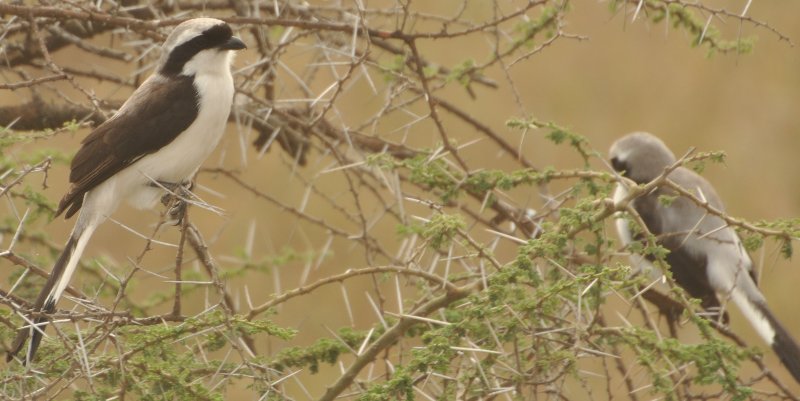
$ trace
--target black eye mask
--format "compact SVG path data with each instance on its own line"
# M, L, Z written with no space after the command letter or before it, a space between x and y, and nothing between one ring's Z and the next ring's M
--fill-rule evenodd
M226 45L233 35L231 28L226 24L219 24L206 29L202 34L191 39L172 49L166 62L159 72L166 76L173 76L179 74L182 70L185 64L201 51Z
M611 160L611 164L615 171L622 173L622 175L628 177L630 172L628 165L624 162L615 157L614 156Z

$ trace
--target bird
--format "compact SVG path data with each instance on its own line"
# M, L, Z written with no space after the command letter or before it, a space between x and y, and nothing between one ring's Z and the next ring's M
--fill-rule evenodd
M653 190L633 199L630 204L643 221L648 231L656 237L657 244L669 251L665 259L676 283L691 296L700 300L702 308L727 324L727 315L722 310L720 299L732 300L760 336L774 351L795 380L800 382L800 347L786 328L769 308L765 297L758 288L753 263L736 231L720 216L713 214L690 199L665 186L658 186ZM614 141L609 152L610 164L616 172L640 185L655 180L676 163L676 157L660 138L648 133L636 132ZM707 180L690 169L680 166L666 174L666 179L705 201L714 209L724 212L723 203L714 188ZM615 223L620 238L625 245L644 240L641 234L634 235L628 220L618 216ZM613 196L616 204L628 197L628 186L620 181L617 185ZM654 257L633 254L632 259L634 266L647 269ZM665 202L663 197L667 197L672 200Z
M154 71L131 95L113 116L98 126L85 138L71 162L69 178L70 187L59 203L55 217L63 214L68 219L79 212L75 225L32 309L35 313L25 319L28 324L19 329L12 345L7 351L7 361L11 361L22 349L27 339L31 337L23 363L30 363L40 343L48 320L45 315L55 312L57 302L74 274L80 258L96 228L108 218L124 200L137 209L151 209L168 192L191 188L191 178L214 149L224 133L234 96L234 88L231 66L235 52L246 48L245 42L233 35L232 28L222 20L203 17L184 21L174 28L161 47L161 54Z

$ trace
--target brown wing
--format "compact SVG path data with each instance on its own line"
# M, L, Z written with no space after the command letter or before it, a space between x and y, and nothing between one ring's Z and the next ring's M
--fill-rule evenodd
M178 76L167 79L156 75L144 83L131 97L117 114L99 126L82 141L82 146L72 160L70 177L71 187L59 204L56 217L66 210L65 218L69 218L81 208L85 194L115 174L134 163L143 156L153 153L170 143L194 121L198 112L198 94L194 86L192 77Z

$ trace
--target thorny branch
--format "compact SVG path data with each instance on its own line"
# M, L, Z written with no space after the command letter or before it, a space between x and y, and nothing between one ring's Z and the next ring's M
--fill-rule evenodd
M632 187L627 198L615 204L601 189L583 204L583 183L605 188L625 180L607 170L553 170L537 165L495 121L480 120L466 104L510 85L524 114L513 71L566 40L587 39L569 31L570 2L557 0L491 2L491 12L475 12L468 1L444 13L431 13L415 1L397 1L381 8L359 1L336 4L210 0L151 3L126 0L0 4L0 90L14 100L0 105L0 199L9 212L0 226L0 259L11 283L0 291L0 303L15 313L27 312L28 302L60 247L46 219L53 210L45 192L51 167L64 165L88 129L104 122L154 67L160 42L175 24L208 13L234 24L252 47L234 67L237 93L229 122L232 132L199 174L196 205L226 204L226 212L211 216L198 207L177 231L163 224L112 226L121 241L145 242L139 257L83 258L80 279L65 290L70 296L49 319L57 329L45 343L45 361L30 371L13 365L0 379L9 399L56 398L72 391L119 399L140 397L156 388L167 398L208 399L230 387L245 388L260 399L335 399L348 396L394 399L416 394L426 399L512 399L597 397L588 379L571 374L604 365L602 388L610 398L640 400L656 383L686 399L711 399L742 385L769 399L797 399L759 355L749 354L735 361L718 348L712 350L720 365L713 387L698 384L709 377L674 349L648 344L643 329L663 342L668 338L642 298L667 315L672 335L681 316L695 326L709 345L718 337L698 319L693 302L669 280L669 296L613 269L620 253L612 244L600 245L602 226L636 197L659 186L669 187L742 231L790 243L798 236L793 225L768 226L731 217L667 179L670 171L698 157L687 154L650 184ZM741 48L709 33L706 21L731 21L772 35L793 44L779 29L749 14L682 0L615 1L634 20L646 14L685 19L686 30L712 51ZM484 53L455 65L430 49L443 43L489 44ZM342 316L341 330L320 333L314 343L293 339L294 330L315 331L320 314ZM714 330L733 341L732 355L751 345L713 321ZM472 157L476 150L505 156L499 168ZM311 305L301 321L280 312L304 301ZM0 314L2 333L11 333L23 320ZM630 307L626 313L607 307L605 298L619 298ZM54 140L70 141L69 147L36 154ZM571 191L551 193L552 181L571 185ZM325 298L332 284L339 284L341 300ZM751 365L747 373L733 374L737 361ZM569 215L582 212L581 221L568 221Z

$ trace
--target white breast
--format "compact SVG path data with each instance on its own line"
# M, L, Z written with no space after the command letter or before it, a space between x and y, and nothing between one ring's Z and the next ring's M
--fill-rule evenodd
M172 142L157 152L143 158L132 167L152 177L171 182L178 182L187 178L194 173L215 148L223 135L231 107L233 92L233 82L230 74L220 76L199 76L195 78L195 86L200 96L199 111L196 120L181 134Z
M631 266L635 273L644 273L654 278L662 277L663 273L644 257L635 253L630 253ZM615 214L615 224L618 235L623 245L627 246L633 242L633 236L628 222L621 211ZM618 184L613 195L613 200L616 205L618 203L628 195L628 191L623 185Z
M225 60L202 60L205 66L214 65L224 66L224 68L205 68L195 70L194 85L199 95L199 110L196 120L172 142L158 151L142 158L128 169L138 177L130 177L148 182L148 177L164 182L180 183L189 179L213 151L216 147L225 131L225 127L230 113L234 91L233 79L230 72L228 52L216 53ZM140 187L129 195L129 201L135 208L151 208L163 192L159 190L150 190ZM187 68L193 67L187 62Z
M622 244L626 246L632 242L632 237L628 223L622 212L615 212L615 225ZM621 184L617 184L613 197L614 204L617 204L628 195L627 189Z

